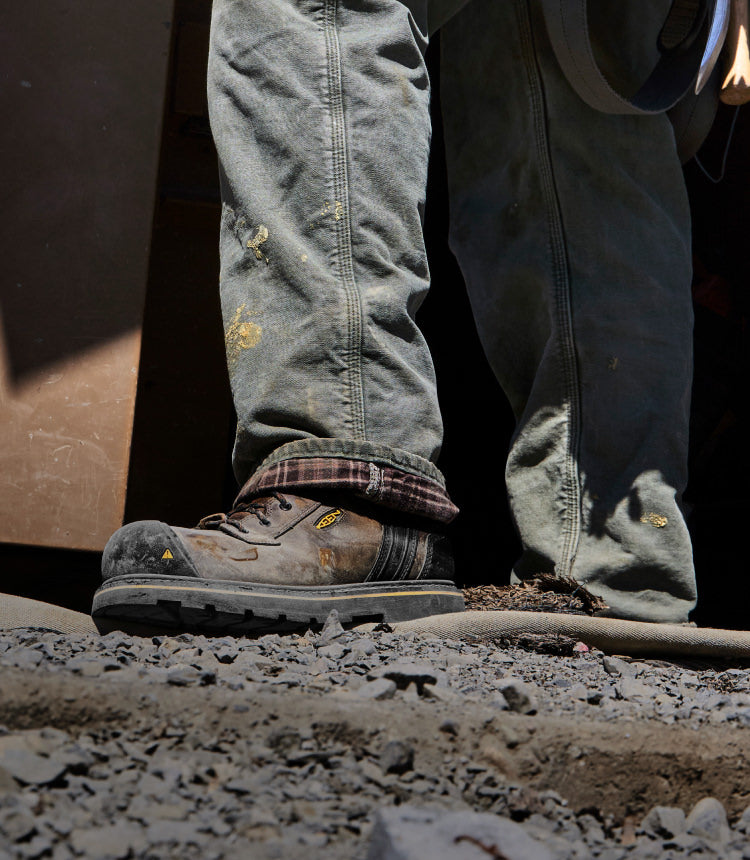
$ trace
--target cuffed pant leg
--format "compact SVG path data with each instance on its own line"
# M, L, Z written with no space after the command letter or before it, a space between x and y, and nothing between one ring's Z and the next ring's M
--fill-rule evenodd
M433 479L442 433L431 357L413 318L428 288L429 274L421 231L430 138L429 83L424 58L426 20L420 22L399 0L214 0L209 68L210 119L220 161L223 207L221 230L221 292L229 370L239 422L233 465L242 484L264 459L279 451L298 457L300 442L308 456L337 455L407 465L407 471Z
M548 42L537 0L475 0L443 31L443 96L451 202L451 243L464 272L484 347L519 419L507 465L507 487L525 551L514 572L521 577L548 570L576 578L605 599L617 616L681 623L695 603L695 587L690 542L679 503L685 482L691 362L690 242L688 205L667 117L610 116L590 110L574 93L560 71ZM650 62L662 4L625 4L602 0L596 7L594 31L612 34L613 53L601 46L615 76L624 74L629 62Z

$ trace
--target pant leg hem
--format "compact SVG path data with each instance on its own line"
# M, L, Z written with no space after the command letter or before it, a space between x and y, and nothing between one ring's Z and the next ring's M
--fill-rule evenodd
M275 450L260 463L254 472L258 473L285 460L325 457L363 461L391 467L428 480L437 483L441 488L445 489L445 478L435 464L425 458L397 448L358 440L331 438L310 438L286 443Z
M234 505L246 503L271 492L291 492L305 496L323 491L329 498L337 498L346 506L345 496L358 499L414 517L444 524L451 522L459 511L448 495L446 490L434 481L392 467L359 460L330 457L288 458L255 473L242 488Z

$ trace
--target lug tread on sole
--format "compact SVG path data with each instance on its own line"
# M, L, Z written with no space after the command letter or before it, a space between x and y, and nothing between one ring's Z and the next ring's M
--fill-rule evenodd
M150 606L112 605L94 614L95 620L107 629L134 629L153 628L155 632L202 632L220 635L236 635L261 634L266 632L288 633L321 628L325 620L311 613L308 617L291 619L284 613L258 615L249 610L234 613L217 610L209 604L202 609L182 605L176 601L158 601ZM383 623L384 613L365 615L352 615L340 618L342 625L349 627L367 623Z
M350 627L366 623L394 622L464 609L460 591L447 588L438 593L416 589L410 594L382 599L382 589L377 589L372 598L342 599L331 602L323 595L311 596L310 600L284 602L277 599L255 599L252 593L238 601L236 596L231 599L220 591L205 594L181 592L179 588L172 588L169 597L146 591L134 583L132 589L120 589L117 594L105 586L95 595L93 616L100 629L130 629L134 632L201 632L217 635L258 635L266 632L285 633L320 628L331 609L336 608L342 625Z

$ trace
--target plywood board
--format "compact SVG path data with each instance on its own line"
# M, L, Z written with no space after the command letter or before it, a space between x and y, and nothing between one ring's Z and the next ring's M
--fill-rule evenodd
M99 550L122 520L138 366L139 346L168 68L173 10L171 0L5 0L0 7L0 115L6 118L0 136L0 182L4 201L0 238L0 511L0 541Z

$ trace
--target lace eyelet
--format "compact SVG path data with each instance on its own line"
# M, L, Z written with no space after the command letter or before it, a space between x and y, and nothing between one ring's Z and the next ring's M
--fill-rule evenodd
M287 511L292 509L293 505L291 503L285 502L281 502L280 505L281 510Z

